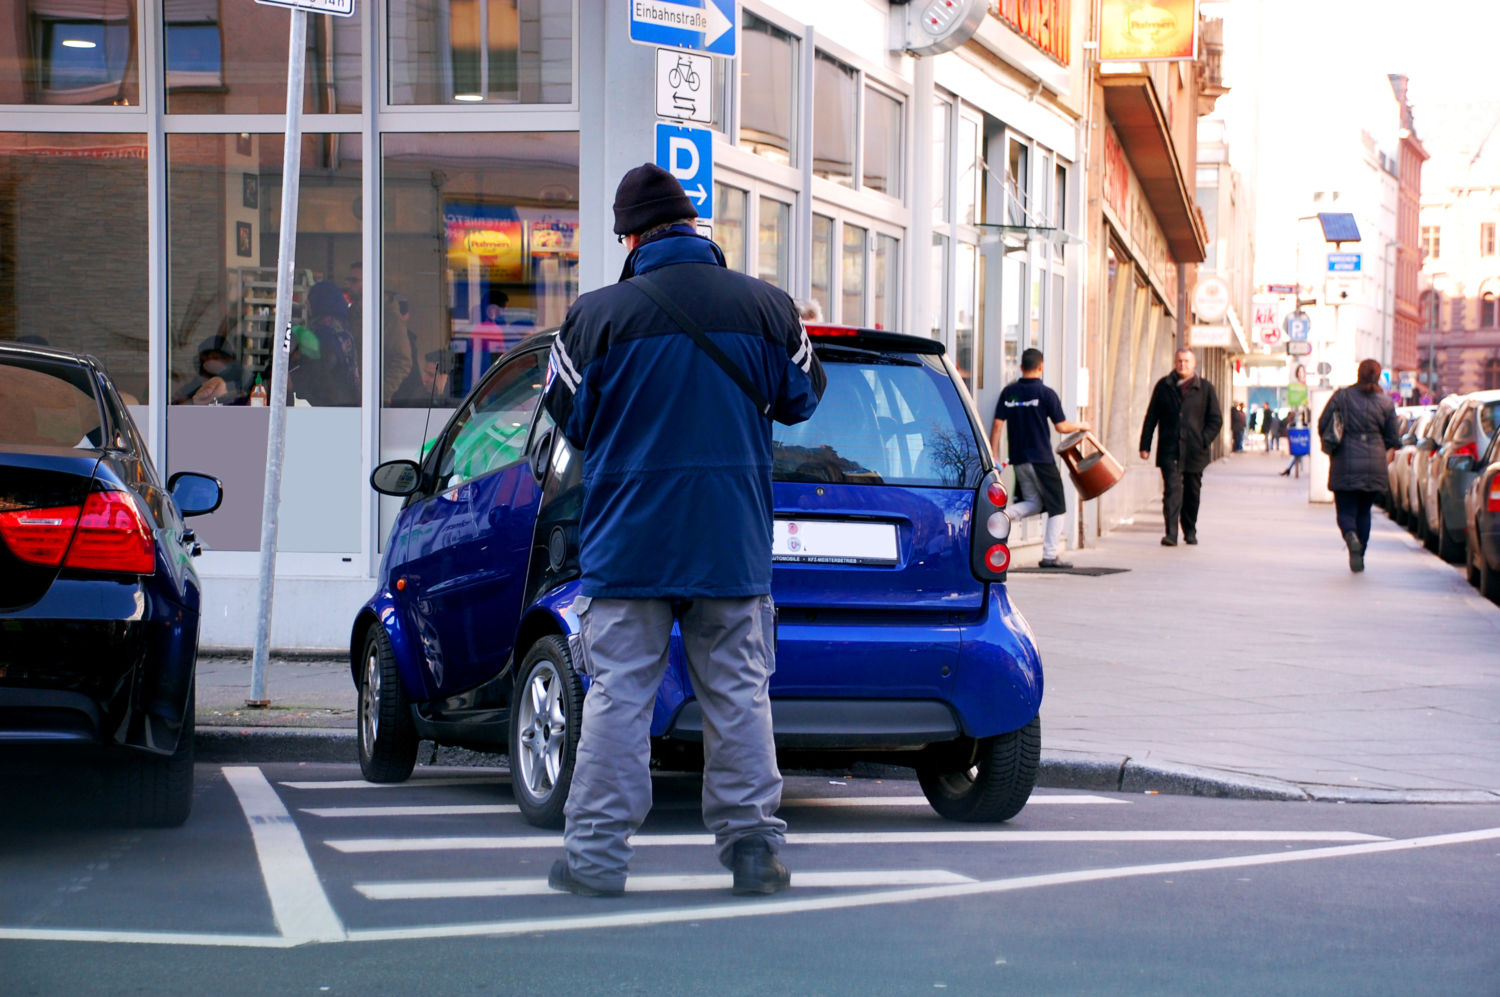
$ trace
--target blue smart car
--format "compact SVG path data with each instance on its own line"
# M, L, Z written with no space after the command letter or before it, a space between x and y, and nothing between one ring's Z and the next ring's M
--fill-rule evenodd
M828 380L816 415L798 426L775 426L773 592L778 611L776 670L770 682L775 734L782 765L835 766L862 759L911 766L935 810L953 820L1002 821L1021 811L1034 787L1040 750L1041 663L1030 629L1007 595L1007 497L968 395L939 342L853 327L809 327ZM467 396L422 461L396 460L378 466L370 479L375 490L405 499L384 551L375 594L357 614L351 636L352 677L359 690L359 755L367 780L402 781L412 772L420 739L509 754L516 803L531 823L559 827L573 767L587 677L578 669L578 548L582 461L539 404L552 334L542 332L503 356ZM676 638L654 709L652 750L668 768L701 765L702 719Z

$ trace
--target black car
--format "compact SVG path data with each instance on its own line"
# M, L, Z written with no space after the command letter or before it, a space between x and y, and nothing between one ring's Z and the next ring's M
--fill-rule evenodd
M190 811L193 780L194 682L201 589L192 561L198 547L182 516L213 512L223 494L217 479L188 472L174 474L164 490L138 429L100 363L92 357L50 349L0 344L0 758L26 753L93 755L104 748L105 784L116 817L133 824L168 826L182 823Z

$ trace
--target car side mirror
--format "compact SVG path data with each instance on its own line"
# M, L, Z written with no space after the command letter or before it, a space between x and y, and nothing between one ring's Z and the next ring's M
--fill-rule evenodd
M1475 458L1465 455L1453 456L1448 459L1447 465L1450 472L1466 472L1474 470L1475 466Z
M376 491L382 494L400 497L409 496L418 490L421 480L421 472L419 466L413 461L405 459L397 459L380 464L371 472L370 485Z
M1410 433L1405 435L1401 439L1401 446L1410 446L1415 445L1416 439L1415 435Z
M545 478L547 467L553 447L555 429L549 429L540 436L529 455L529 463L532 475L537 482L541 483Z
M170 476L167 487L183 517L209 514L216 510L222 502L222 486L217 478L196 472L182 471Z

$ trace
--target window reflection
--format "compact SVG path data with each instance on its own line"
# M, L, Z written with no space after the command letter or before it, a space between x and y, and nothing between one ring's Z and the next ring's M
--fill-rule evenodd
M866 323L865 308L865 283L867 263L865 250L867 230L861 227L845 223L843 227L841 275L842 285L842 297L840 321L845 324L862 326Z
M21 341L92 353L103 362L129 405L148 401L148 185L145 138L138 135L0 133L0 341Z
M388 135L383 138L383 403L391 407L421 407L448 404L467 393L497 357L535 331L558 326L578 293L578 138L576 132L441 135ZM436 373L446 373L446 383L434 389Z
M816 55L814 75L813 175L847 186L853 187L857 90L856 70L820 51Z
M6 31L0 32L0 104L139 105L135 4L130 0L22 0L5 6L9 14Z
M812 218L811 245L811 297L817 301L824 316L833 316L832 300L833 272L835 256L833 246L833 234L834 222L831 217L815 214Z
M574 4L565 0L389 0L389 66L391 103L400 105L469 103L538 104L568 103L572 101Z
M761 197L759 201L758 265L757 276L785 290L789 287L790 205L768 197Z
M742 189L718 183L716 187L714 218L714 238L724 253L727 267L732 270L746 273L746 242L745 217L747 209L748 193Z
M742 14L742 55L738 62L741 74L741 107L740 146L779 164L792 163L797 69L796 59L797 43L792 35L747 11Z
M883 92L867 86L865 90L863 184L866 188L901 197L902 132L902 103Z
M900 290L899 239L883 234L877 234L875 240L874 259L873 315L876 328L895 330L899 328L899 294Z

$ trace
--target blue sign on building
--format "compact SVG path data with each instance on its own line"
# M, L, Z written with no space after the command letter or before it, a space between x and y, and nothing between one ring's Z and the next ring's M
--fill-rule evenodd
M727 57L735 57L738 17L737 0L624 0L629 6L629 37L634 42L651 45L684 48Z
M1328 253L1327 258L1327 272L1332 273L1361 273L1362 256L1358 253Z
M713 207L713 133L710 129L685 127L658 122L656 126L655 163L679 180L702 220L712 219Z

